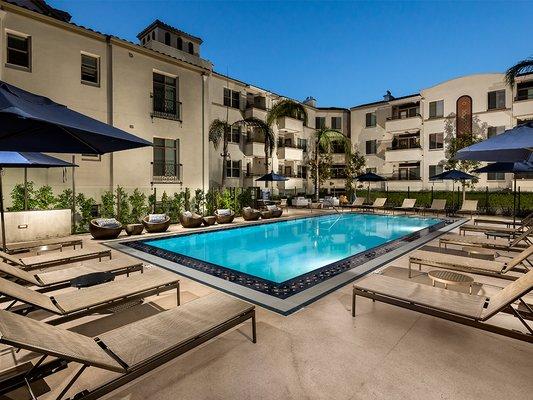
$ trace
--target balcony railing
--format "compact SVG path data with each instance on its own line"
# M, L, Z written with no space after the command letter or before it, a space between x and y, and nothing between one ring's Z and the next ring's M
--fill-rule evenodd
M515 96L515 101L520 101L533 99L533 89L529 89L528 91L524 91L523 93L518 93L516 97Z
M165 184L171 184L180 183L182 180L182 164L173 163L165 162L161 162L154 161L152 164L152 183Z
M388 121L395 120L405 119L417 117L421 117L421 114L419 113L413 113L415 114L401 115L395 115L387 118Z
M394 173L388 176L386 176L387 179L393 181L420 181L421 179L420 172L418 171L406 170L403 170L395 172Z
M176 100L170 99L166 99L156 95L152 95L152 108L151 117L180 121L182 120L182 103Z
M278 148L287 148L302 149L305 153L307 150L307 145L296 144L290 143L285 143L281 141L278 141Z

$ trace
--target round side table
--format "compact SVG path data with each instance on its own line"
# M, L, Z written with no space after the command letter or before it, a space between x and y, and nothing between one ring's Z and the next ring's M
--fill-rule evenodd
M499 256L498 252L494 250L480 247L476 247L464 246L463 248L462 246L462 251L467 253L470 256L477 258L489 260L493 261L495 258Z
M469 294L472 294L472 286L474 279L470 276L446 270L433 270L428 272L428 276L432 281L434 287L436 282L444 284L444 288L447 289L448 285L469 285Z
M216 220L215 216L207 216L203 217L203 224L206 226L210 226L215 224Z
M129 224L125 226L125 230L128 236L135 235L139 235L143 232L144 226L141 224Z
M92 286L101 284L113 281L115 277L112 273L106 272L96 272L76 277L70 281L70 285L79 289Z

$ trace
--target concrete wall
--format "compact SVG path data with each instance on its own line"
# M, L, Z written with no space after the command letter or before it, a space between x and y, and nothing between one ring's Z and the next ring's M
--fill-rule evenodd
M61 210L46 210L32 211L10 212L5 212L6 240L9 243L32 240L67 236L71 234L71 209L63 209ZM0 227L0 235L1 233L1 225Z

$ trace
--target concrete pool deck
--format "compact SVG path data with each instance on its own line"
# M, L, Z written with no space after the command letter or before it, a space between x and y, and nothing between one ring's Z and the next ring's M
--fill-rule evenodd
M352 285L348 284L286 317L257 306L258 342L254 344L249 341L249 324L235 329L168 363L106 397L110 399L181 399L338 399L342 400L371 399L403 400L408 399L527 399L533 392L533 345L522 342L365 299L358 300L358 315L354 320L350 314ZM78 332L91 336L175 306L174 293L150 298L143 304L112 315L89 316L65 325ZM182 303L207 295L216 290L181 276ZM17 353L4 346L0 348L0 369L28 360L36 360L35 354L24 351ZM476 290L489 296L508 283L499 279L473 275L479 284ZM74 365L46 380L55 390L41 398L49 399L58 394L64 381L75 373ZM108 374L89 367L86 375L70 393L106 378ZM404 255L381 268L386 269L392 265L407 268L408 256ZM515 326L512 316L502 315L497 321L504 325ZM85 236L84 248L103 246ZM407 273L405 269L386 270L397 275ZM46 313L35 313L34 318L48 318ZM171 231L178 232L184 228L173 226ZM114 258L124 257L121 253L114 252ZM438 246L436 240L427 245ZM425 275L415 278L424 281ZM533 302L531 293L527 301Z

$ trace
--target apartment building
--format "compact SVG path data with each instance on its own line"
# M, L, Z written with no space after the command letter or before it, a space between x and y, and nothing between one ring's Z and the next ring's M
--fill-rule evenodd
M498 134L523 122L533 120L533 74L523 76L518 79L515 87L511 88L506 85L503 73L471 75L450 80L422 90L418 93L400 97L395 97L388 91L381 101L351 107L351 129L353 145L366 155L367 169L382 175L388 178L387 185L390 190L406 190L451 189L452 182L430 181L429 177L442 172L447 159L446 148L452 137L472 132L479 137L486 138ZM493 173L481 175L477 187L493 189L510 188L513 174ZM524 190L533 190L533 181L526 179L519 179L517 184ZM385 186L384 182L375 186Z

